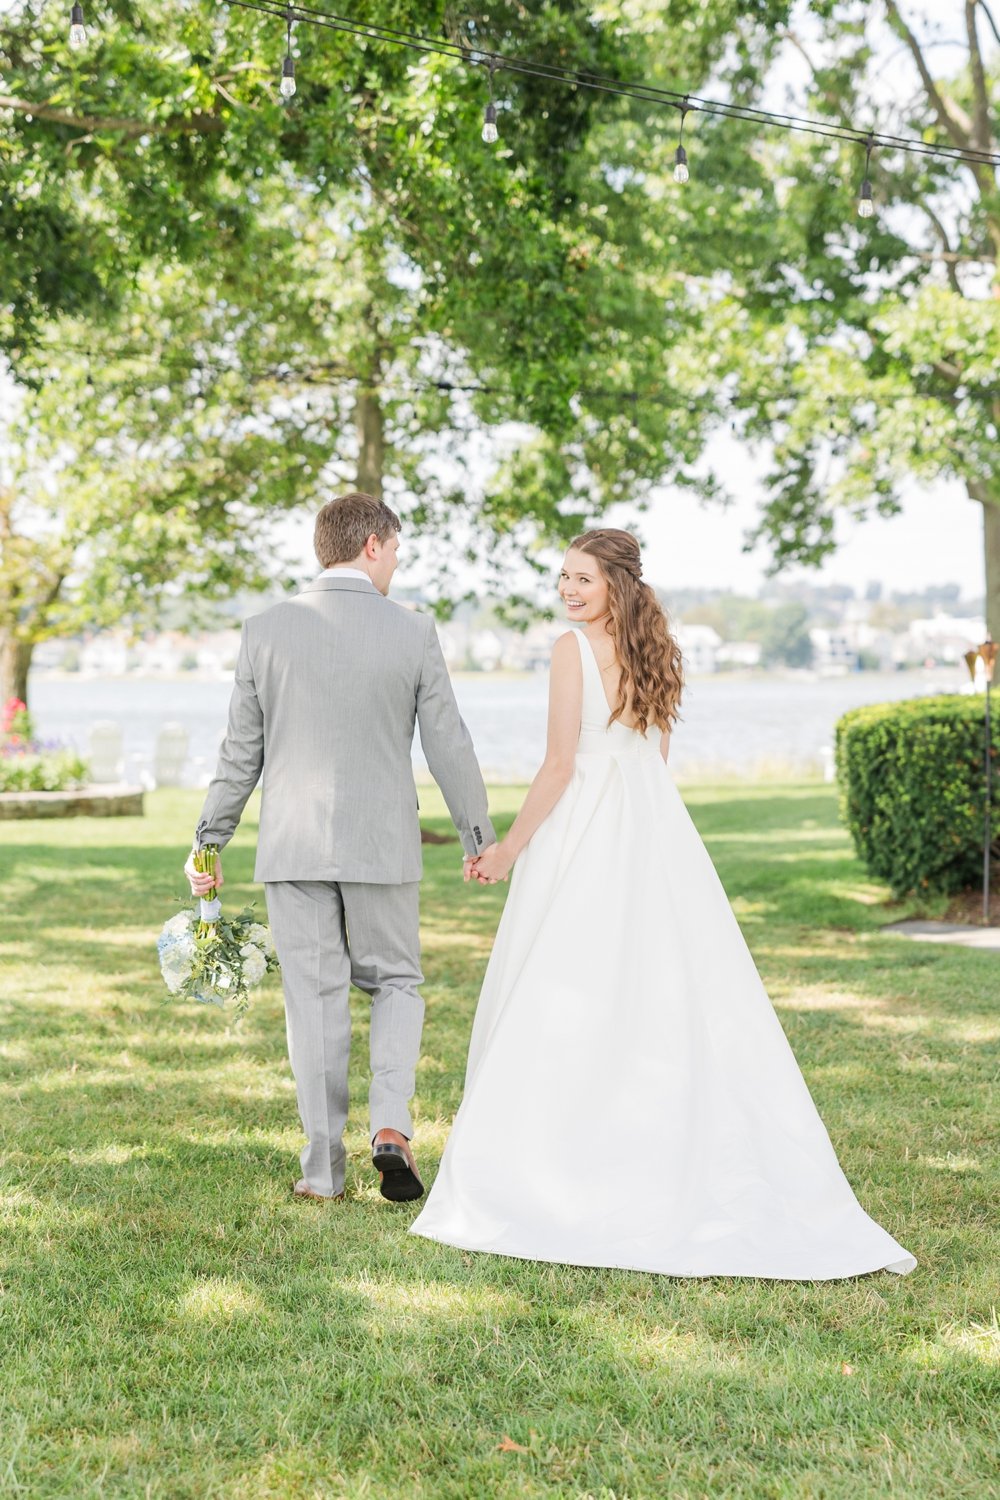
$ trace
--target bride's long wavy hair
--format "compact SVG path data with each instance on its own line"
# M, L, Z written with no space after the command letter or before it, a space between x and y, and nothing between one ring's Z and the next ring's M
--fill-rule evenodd
M652 723L667 731L677 719L683 687L682 656L663 609L653 589L641 579L641 555L637 539L626 531L614 529L592 529L573 540L568 546L596 558L608 586L611 637L622 669L618 700L610 714L609 723L621 718L630 707L639 731L644 734Z

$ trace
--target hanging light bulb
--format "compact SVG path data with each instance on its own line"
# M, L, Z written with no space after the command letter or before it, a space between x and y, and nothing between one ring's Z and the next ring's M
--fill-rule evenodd
M296 93L296 84L294 66L294 61L291 54L292 14L290 8L286 13L287 34L286 39L286 54L283 61L282 72L279 88L283 98L290 99Z
M72 5L71 12L69 38L70 45L77 49L85 45L87 36L82 6L78 1Z
M674 180L679 184L686 184L689 180L689 171L687 161L687 154L683 144L683 133L687 110L686 106L681 108L681 120L678 145L675 152L675 163L673 174Z
M488 65L489 101L485 107L484 118L481 134L482 140L488 144L493 144L498 140L497 115L493 92L493 77L496 65L495 59L491 58Z
M858 215L863 218L871 218L874 214L874 206L872 196L872 186L868 175L873 141L871 134L868 139L866 154L864 177L861 187L858 205Z

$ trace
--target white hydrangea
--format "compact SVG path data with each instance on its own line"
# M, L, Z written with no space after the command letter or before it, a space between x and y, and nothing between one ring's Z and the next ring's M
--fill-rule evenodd
M179 963L170 959L164 959L161 964L161 971L168 990L172 993L179 993L185 981L190 976L190 963Z
M248 941L261 949L264 954L270 956L275 952L269 928L259 923L251 923L247 931Z
M184 909L166 922L162 930L164 936L181 937L191 932L195 918L194 912L190 909Z
M163 977L170 993L178 993L191 973L196 954L196 948L193 933L193 913L181 912L167 922L162 929L157 945Z
M266 953L249 941L241 947L240 952L243 959L243 966L242 970L244 982L249 986L256 986L263 978L267 969Z

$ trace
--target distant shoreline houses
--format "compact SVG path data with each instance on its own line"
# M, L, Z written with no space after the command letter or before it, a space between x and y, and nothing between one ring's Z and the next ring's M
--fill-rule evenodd
M33 670L79 673L87 677L174 676L187 672L215 678L232 675L241 637L237 627L194 633L168 629L135 639L123 630L108 630L71 641L46 641L34 649ZM821 675L837 675L867 669L883 671L959 663L967 650L985 637L985 623L981 617L943 614L912 621L904 631L878 629L864 620L847 618L837 625L812 627L808 633L812 648L811 670ZM554 640L567 629L563 621L536 622L523 632L492 622L486 625L452 619L438 625L444 655L452 672L533 672L547 669ZM711 625L673 622L690 676L727 672L761 671L761 643L751 640L725 641Z

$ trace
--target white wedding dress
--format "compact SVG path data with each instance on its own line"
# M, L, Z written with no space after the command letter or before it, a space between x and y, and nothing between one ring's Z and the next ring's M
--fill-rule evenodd
M719 1275L817 1280L913 1269L917 1261L863 1211L848 1183L762 984L717 874L659 753L659 736L611 723L599 668L586 635L576 631L583 662L582 722L573 780L517 861L475 1017L464 1095L431 1193L410 1232L465 1249L575 1265L628 1268L679 1276Z

